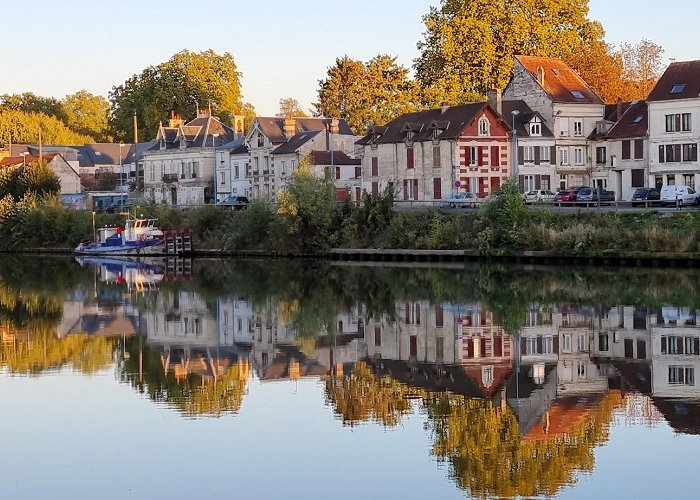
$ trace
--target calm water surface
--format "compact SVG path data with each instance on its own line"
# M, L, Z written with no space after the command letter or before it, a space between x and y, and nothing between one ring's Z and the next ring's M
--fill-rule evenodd
M696 497L692 484L700 449L700 396L695 370L700 368L700 273L686 270L642 270L475 265L435 268L339 265L303 262L210 260L146 261L3 257L0 268L0 498L271 498L483 498L498 497L625 498Z

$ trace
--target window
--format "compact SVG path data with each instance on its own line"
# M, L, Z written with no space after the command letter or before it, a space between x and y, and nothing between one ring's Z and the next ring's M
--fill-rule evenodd
M441 162L440 147L438 146L434 146L433 149L433 167L439 167L441 166Z
M685 385L694 386L694 368L690 367L678 366L669 366L668 371L668 383L672 385Z
M199 175L199 162L195 161L196 162L192 162L192 178L197 178Z
M374 344L377 348L381 346L381 327L379 326L375 326L374 329Z
M438 305L435 308L435 324L436 328L442 328L444 325L444 312L442 306Z
M335 179L338 180L341 178L341 170L340 166L336 166L335 169Z
M477 165L479 153L479 149L475 146L472 146L468 148L469 154L469 164L473 166Z
M635 124L636 124L640 123L643 119L643 115L640 115L636 116L632 123Z
M680 143L675 145L659 145L659 163L670 162L681 162L681 153L682 149Z
M234 174L236 179L240 178L240 166L239 164L235 164L234 169Z
M681 93L685 90L686 84L674 84L671 89L670 92L672 94L676 94Z
M631 157L631 141L629 140L623 140L622 143L622 160L629 160Z
M540 146L540 161L544 163L551 163L550 152L550 148L546 146Z
M605 164L606 162L606 147L597 147L596 150L596 163L599 164Z
M574 134L576 136L582 136L583 134L583 120L579 119L575 119L573 124Z
M683 185L687 186L692 187L695 185L694 178L694 174L683 174Z
M543 175L540 180L541 188L546 191L550 191L550 177L547 175Z
M355 166L355 173L354 175L356 179L362 178L361 177L361 167L357 166L356 168Z
M682 161L697 161L697 144L682 144ZM690 183L685 185L691 185Z
M526 175L524 176L523 177L523 181L524 191L527 192L534 191L535 189L535 176L533 175Z
M681 124L681 131L691 131L691 114L689 113L683 113L681 116L682 121Z
M585 379L586 377L586 365L584 362L578 361L577 364L577 375L579 379Z
M259 157L255 157L253 158L254 162L254 172L253 170L254 175L258 175L259 173Z
M585 99L585 96L579 91L571 91L571 94L577 99Z
M223 185L225 184L225 172L220 172L220 184Z
M644 169L631 169L631 187L637 188L638 187L645 187L645 178L644 180L645 174Z
M530 125L530 135L533 136L541 136L541 123L537 122L532 122Z
M371 176L374 177L378 176L378 157L372 157L371 162Z
M525 163L533 163L535 159L534 151L534 147L532 146L526 146L524 147L523 148L523 158Z
M578 334L577 341L577 348L578 352L585 352L588 350L586 344L586 334Z
M568 148L560 148L559 153L560 161L560 165L569 165L569 159L568 152L569 154Z
M634 142L634 159L643 159L644 157L644 140L642 139L636 139Z
M262 134L258 133L257 142L258 147L264 147L264 137Z
M407 147L406 152L406 163L407 169L413 169L414 167L414 148L412 147Z
M575 164L578 165L583 165L584 161L583 148L576 148L574 149L575 157Z
M560 130L560 135L563 136L568 136L569 134L569 123L567 118L561 118L560 120L559 118Z
M155 181L155 165L152 164L150 167L150 179L151 181Z
M433 185L434 199L438 200L442 198L441 192L442 184L441 178L434 178L433 181Z
M485 118L480 118L478 126L478 130L479 136L487 136L489 132L489 123L487 119Z
M565 334L562 338L563 342L562 343L562 351L568 353L570 353L572 348L571 345L571 335L569 334Z

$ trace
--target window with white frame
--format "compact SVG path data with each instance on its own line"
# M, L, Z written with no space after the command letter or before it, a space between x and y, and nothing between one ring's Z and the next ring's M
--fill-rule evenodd
M523 177L524 183L524 191L527 192L535 190L535 176L533 175L526 175Z
M581 119L574 119L573 124L574 135L577 136L582 136L583 134L583 120Z
M220 176L220 184L223 185L225 184L225 172L219 172Z
M470 177L472 178L469 178L469 192L473 193L478 194L479 190L478 183L478 179L474 177Z
M546 146L540 146L540 161L544 163L551 163L550 152L550 148Z
M530 124L530 136L538 137L542 135L542 127L540 121L538 117L535 117L531 123Z
M153 164L151 164L150 169L150 179L151 181L155 181L155 165Z
M570 353L572 348L571 345L571 335L569 334L564 334L562 338L562 351L568 353Z
M569 136L569 123L568 118L560 118L559 120L560 136Z
M569 152L568 148L559 148L560 165L569 165Z
M578 352L585 352L587 351L586 342L586 335L584 334L578 334L577 343L577 348Z
M583 148L576 148L574 149L575 157L575 165L583 165L584 163L584 159Z
M534 151L534 147L532 146L524 146L523 149L523 159L525 163L533 163L535 159Z
M586 365L583 361L578 361L577 364L577 375L579 379L585 379L586 377Z
M479 133L479 136L487 136L489 133L489 124L488 120L484 117L482 117L479 121L478 129Z
M470 154L469 159L470 157L470 165L473 166L477 165L478 161L478 148L475 146L470 146L469 150Z

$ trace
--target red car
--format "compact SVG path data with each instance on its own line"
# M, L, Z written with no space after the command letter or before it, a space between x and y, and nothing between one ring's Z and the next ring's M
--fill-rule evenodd
M554 202L575 202L577 197L577 192L574 190L565 190L557 192L554 198Z

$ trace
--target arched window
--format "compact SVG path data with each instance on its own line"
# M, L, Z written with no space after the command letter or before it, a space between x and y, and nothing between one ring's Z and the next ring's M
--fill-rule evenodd
M479 121L478 127L479 135L480 136L485 136L489 135L489 121L484 117L482 117Z

